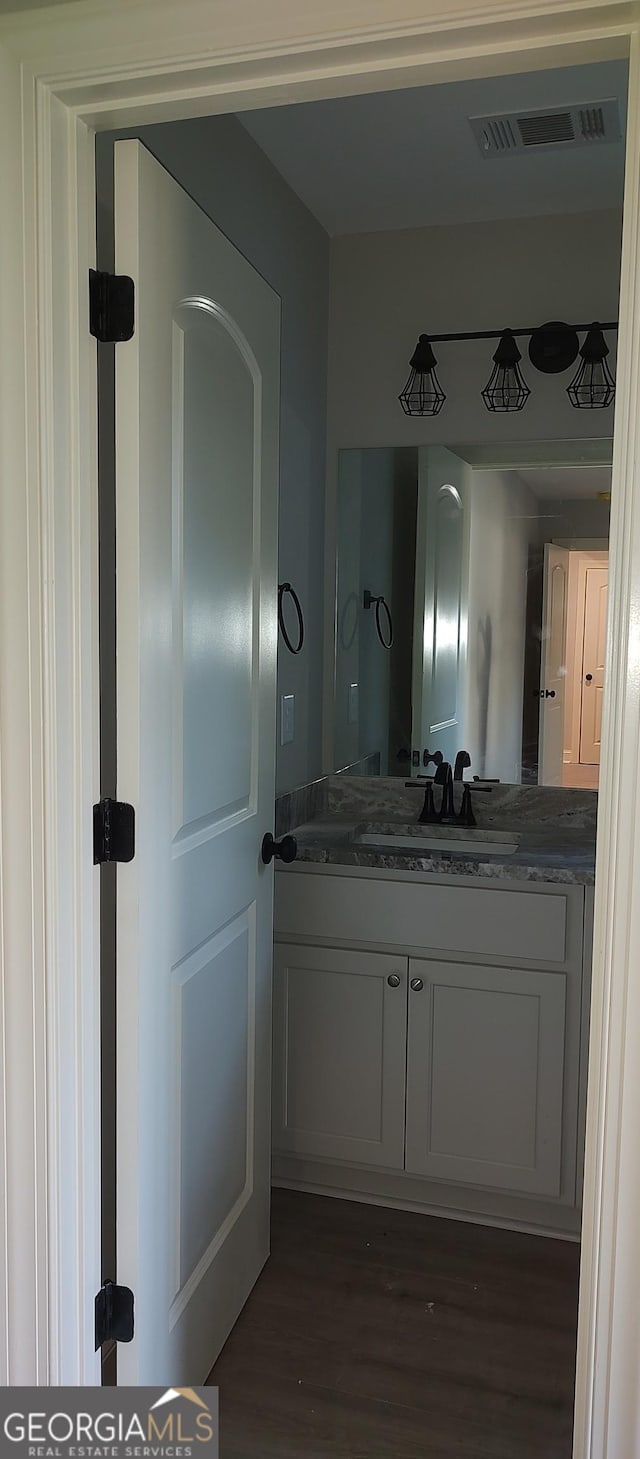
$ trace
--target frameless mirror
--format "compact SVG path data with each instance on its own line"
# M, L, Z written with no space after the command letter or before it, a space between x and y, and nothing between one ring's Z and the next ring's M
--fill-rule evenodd
M348 449L340 451L337 511L335 662L333 720L335 770L351 767L359 774L411 776L432 774L439 757L452 763L464 751L464 778L597 788L606 629L611 442L607 439L544 445Z

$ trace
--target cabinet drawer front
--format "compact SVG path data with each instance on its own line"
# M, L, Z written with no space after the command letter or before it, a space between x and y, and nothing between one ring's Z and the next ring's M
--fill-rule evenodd
M410 959L406 1166L411 1173L477 1186L558 1198L561 1185L566 978L563 973L475 967Z
M568 896L564 894L395 881L289 872L276 876L276 934L282 937L321 938L331 942L368 942L382 946L391 944L464 954L563 964L567 957ZM579 955L579 932L575 940Z
M404 1124L406 1064L407 959L382 955L276 945L274 975L274 1079L273 1140L275 1150L401 1169L404 1162Z

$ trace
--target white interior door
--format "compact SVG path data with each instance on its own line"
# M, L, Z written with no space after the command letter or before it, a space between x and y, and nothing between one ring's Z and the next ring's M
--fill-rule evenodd
M585 600L580 734L580 764L599 765L600 757L607 619L608 568L588 564L585 571Z
M566 644L569 550L546 542L544 549L544 573L542 641L540 691L539 784L562 785L564 741L564 710L567 679L567 655Z
M272 871L260 863L261 836L272 826L274 796L279 335L279 299L149 153L133 140L115 146L116 269L136 280L136 331L133 341L118 346L116 367L118 795L136 806L137 846L133 863L117 868L117 1204L118 1279L135 1293L135 1341L119 1348L119 1381L126 1384L203 1382L267 1257L269 1244Z
M412 710L412 746L423 751L441 751L445 760L452 761L463 744L467 630L466 615L467 596L465 538L465 505L469 467L444 447L420 449L417 511Z

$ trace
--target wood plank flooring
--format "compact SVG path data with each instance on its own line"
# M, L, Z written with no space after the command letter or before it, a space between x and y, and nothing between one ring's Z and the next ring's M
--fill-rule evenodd
M573 1244L278 1189L273 1196L272 1256L208 1380L220 1387L221 1459L454 1459L570 1459L577 1313L579 1249Z

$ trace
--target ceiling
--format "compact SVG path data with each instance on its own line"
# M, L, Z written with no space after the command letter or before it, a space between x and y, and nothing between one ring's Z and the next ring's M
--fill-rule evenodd
M565 466L519 470L520 477L539 499L587 500L595 498L599 492L609 492L611 487L611 466L590 467L578 466Z
M575 105L618 97L623 132L626 120L627 61L617 60L582 66L465 81L258 110L240 114L239 119L299 197L330 235L587 211L622 206L624 142L594 143L589 147L552 147L522 155L485 159L481 155L468 120L469 116Z
M69 0L0 0L0 14L19 14L26 10L29 10L48 7L65 3L69 3ZM74 3L81 3L81 0L74 0Z

